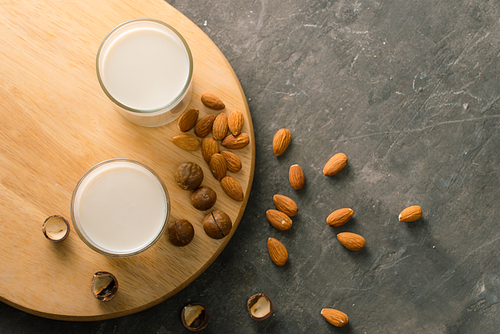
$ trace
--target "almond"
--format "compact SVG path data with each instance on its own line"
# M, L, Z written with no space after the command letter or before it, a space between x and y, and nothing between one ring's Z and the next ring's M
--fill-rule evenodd
M337 327L343 327L347 325L348 321L348 316L344 313L340 311L334 309L328 308L323 308L321 312L321 315L331 324Z
M214 137L218 140L222 140L226 137L228 130L228 120L226 114L222 113L220 113L215 119L213 124L212 131Z
M195 136L187 134L180 134L182 135L177 135L173 137L173 143L179 147L185 150L192 151L194 151L198 149L200 145L200 141Z
M281 231L289 230L290 229L292 225L292 221L289 216L288 216L284 213L280 211L272 209L266 211L266 217L269 223L275 228Z
M244 197L243 192L241 186L237 180L231 176L225 176L221 181L221 185L224 191L228 196L237 201L243 201Z
M329 225L335 227L339 227L343 225L348 221L350 220L353 215L353 210L349 208L342 208L344 209L340 209L333 212L328 216L326 220L328 224Z
M289 181L292 187L296 190L297 190L301 189L304 185L305 181L305 177L301 167L297 164L295 164L290 167L289 172Z
M211 156L216 153L219 153L219 144L214 138L210 137L208 138L204 138L201 143L201 148L203 157L206 162L209 163L210 161Z
M337 233L337 238L342 245L346 248L353 251L357 251L362 250L365 244L365 239L361 236L357 234L348 232L343 232L338 234Z
M236 136L240 134L242 130L244 120L242 111L238 110L234 110L229 114L228 119L228 125L229 129L234 136Z
M405 209L400 213L399 217L399 221L404 222L412 222L420 218L422 214L422 210L420 206L410 206Z
M221 110L225 108L224 104L218 97L213 94L209 93L206 93L202 94L201 99L202 103L207 107L211 109L217 110Z
M298 208L296 203L290 198L286 196L278 194L277 194L273 196L273 201L277 209L282 212L291 217L295 216L298 212Z
M267 242L268 251L271 259L277 266L284 266L288 260L288 253L285 246L279 241L277 239L273 238L269 238Z
M209 164L212 173L215 178L220 181L221 180L226 176L226 173L227 167L225 158L220 154L216 153L211 156L211 158Z
M231 135L227 136L222 142L222 145L227 148L232 149L240 149L248 145L249 143L249 136L245 133L241 133L237 136Z
M181 132L186 132L193 128L195 125L198 118L199 112L199 110L195 109L190 109L186 111L179 117L178 122L178 124L177 122L178 127Z
M324 175L327 176L331 176L336 174L339 172L346 166L347 162L347 158L345 154L343 153L337 153L329 159L329 160L325 165L323 171Z
M195 127L195 134L199 137L205 137L211 132L214 120L215 120L215 116L211 114L205 116L199 120Z
M291 134L289 130L285 128L281 128L283 129L278 130L275 135L273 139L273 151L276 156L279 156L283 154L288 146L289 146L291 139Z
M220 154L222 154L226 160L228 170L234 173L237 173L242 167L242 165L241 161L237 155L231 152L227 151L221 151Z

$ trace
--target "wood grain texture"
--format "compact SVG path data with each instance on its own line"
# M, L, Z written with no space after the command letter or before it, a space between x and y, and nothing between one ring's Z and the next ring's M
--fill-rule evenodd
M253 126L244 93L230 65L215 44L195 25L171 6L161 0L89 1L42 1L33 2L3 1L0 7L0 207L0 300L24 311L49 318L69 320L96 320L116 317L140 311L165 300L179 291L202 273L223 250L238 226L249 196L254 171L255 151ZM225 114L239 108L244 114L244 131L250 135L250 145L236 152L244 166L237 174L229 173L241 183L245 196L243 203L232 200L223 192L219 182L214 179L200 151L187 152L172 144L172 137L180 133L175 122L158 128L139 127L121 117L99 87L95 72L95 55L102 39L113 27L127 20L143 17L155 18L169 23L182 33L191 47L194 59L193 96L189 107L200 109L200 118L209 113L218 114L201 105L200 96L206 91L220 96L226 105ZM155 246L140 255L125 259L107 258L88 249L73 230L67 239L60 243L52 243L43 236L41 226L46 217L56 213L70 219L70 201L73 189L81 176L93 165L110 158L129 158L143 162L155 170L166 183L172 203L171 219L186 218L195 226L195 237L192 243L182 248L174 247L164 235ZM218 201L213 209L227 212L234 224L231 234L222 240L212 240L204 233L201 221L207 213L196 210L190 205L190 192L181 190L174 181L173 173L177 166L186 161L197 162L202 168L206 177L201 185L212 187L218 193ZM100 270L112 272L119 280L119 291L112 301L103 304L93 297L89 287L93 273Z

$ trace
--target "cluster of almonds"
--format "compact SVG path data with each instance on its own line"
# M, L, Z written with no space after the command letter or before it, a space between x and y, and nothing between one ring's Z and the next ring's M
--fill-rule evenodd
M266 217L270 224L278 230L283 231L290 229L292 225L291 217L297 214L298 208L295 202L291 199L283 195L277 194L272 198L277 210L271 209L266 212ZM285 265L288 260L288 253L286 248L281 242L274 238L269 238L267 243L269 255L271 259L276 265L281 266ZM365 239L360 235L349 232L337 233L337 239L347 249L353 251L359 251L365 247ZM340 172L347 164L348 159L344 153L337 153L330 158L323 168L323 172L324 176L332 176ZM273 152L277 157L283 154L291 142L291 134L289 130L284 128L277 131L273 139ZM349 208L342 208L333 212L327 217L326 221L329 226L336 227L342 226L350 220L353 215L353 210ZM321 312L322 316L330 323L335 326L340 327L347 325L348 321L347 315L341 311L329 308L324 308ZM305 178L302 169L298 164L293 164L289 170L289 181L292 187L296 190L301 189L305 183ZM411 222L420 218L422 214L422 209L418 206L410 206L402 211L399 216L399 220L403 222Z
M241 159L234 153L227 150L220 150L219 143L227 149L240 149L246 147L249 143L249 136L242 132L244 119L241 110L234 110L228 116L222 112L217 115L209 114L198 120L199 110L195 109L189 109L180 116L177 123L179 130L184 133L173 137L173 143L184 150L195 151L200 148L200 139L201 137L201 152L204 159L210 167L213 177L219 181L224 192L235 201L243 201L244 197L242 187L235 178L226 174L228 170L233 173L239 172L242 167ZM180 165L175 173L175 180L182 189L192 191L191 198L191 204L197 209L203 211L208 210L214 206L217 200L217 194L213 189L207 186L201 186L204 176L202 169L197 163L187 162ZM215 239L221 239L228 235L232 228L232 222L228 215L222 211L216 210L208 214L203 221L203 226L207 235ZM183 218L171 221L167 228L169 239L175 246L184 246L190 243L194 236L194 229L191 223ZM202 104L213 110L225 110L225 104L216 96L210 93L204 93L201 97ZM194 128L194 135L186 133ZM207 137L211 132L213 137Z
M223 191L235 201L243 201L244 197L241 186L235 178L227 174L228 170L233 173L237 173L242 167L241 161L235 153L227 150L220 150L219 143L227 149L235 150L246 147L249 143L249 136L242 131L244 119L243 114L240 110L233 110L228 116L223 111L217 115L209 114L198 120L199 110L195 109L190 109L183 113L179 119L177 124L180 131L185 133L173 137L173 143L184 150L195 151L200 148L200 138L204 138L201 141L201 148L202 156L209 166L214 178L220 181ZM213 110L221 110L225 109L225 104L216 96L210 93L204 93L201 98L202 103L207 107ZM194 128L194 135L186 133ZM212 132L213 137L206 137Z

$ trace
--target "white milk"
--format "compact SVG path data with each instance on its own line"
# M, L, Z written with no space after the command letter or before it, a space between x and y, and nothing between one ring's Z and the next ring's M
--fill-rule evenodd
M131 108L141 110L152 110L164 107L175 100L181 93L188 81L189 71L189 59L186 49L178 37L172 32L167 30L161 25L150 24L146 26L134 26L121 32L119 36L115 38L102 56L102 79L105 87L114 98L123 104Z
M168 207L167 198L161 184L153 174L145 168L129 161L118 160L105 163L93 170L83 178L75 193L73 204L74 217L79 228L94 245L98 248L109 253L130 253L143 248L154 240L162 230L167 216Z

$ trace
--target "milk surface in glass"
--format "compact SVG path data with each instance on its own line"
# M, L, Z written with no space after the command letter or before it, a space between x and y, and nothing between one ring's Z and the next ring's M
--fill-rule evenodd
M146 26L133 26L129 29L124 31L116 38L103 55L102 68L102 80L109 93L118 101L131 108L145 111L158 109L166 106L177 98L185 86L189 75L189 59L185 47L176 35L160 25L151 24Z
M125 161L117 161L106 163L93 170L83 178L76 191L73 206L75 219L81 231L91 243L98 248L107 252L116 254L131 253L143 248L154 240L162 230L166 220L168 207L167 199L162 186L153 174L145 168L139 165Z

